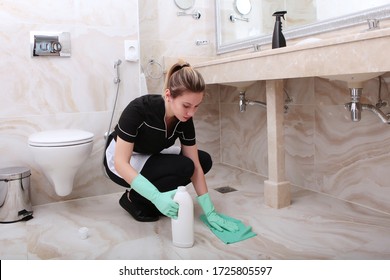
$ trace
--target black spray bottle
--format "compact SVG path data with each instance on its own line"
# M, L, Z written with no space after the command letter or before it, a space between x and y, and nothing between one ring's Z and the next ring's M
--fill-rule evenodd
M273 14L276 18L273 34L272 41L272 49L276 48L285 47L286 45L286 41L284 36L282 32L282 25L281 18L285 19L283 15L287 13L287 11L278 11Z

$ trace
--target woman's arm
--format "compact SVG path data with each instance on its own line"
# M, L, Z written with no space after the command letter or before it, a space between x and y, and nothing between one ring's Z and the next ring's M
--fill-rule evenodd
M173 218L177 218L178 209L179 207L177 203L173 201L173 197L176 191L176 190L168 192L161 193L151 182L136 171L130 164L131 156L133 152L134 144L127 142L123 140L118 136L115 149L115 168L119 175L138 193L153 203L157 208L160 212L169 217Z
M195 189L198 196L197 198L200 205L202 209L205 214L208 221L211 226L212 227L219 231L225 230L234 232L238 230L238 226L234 222L227 220L216 212L213 204L209 195L203 170L200 164L198 153L197 145L192 146L188 146L182 145L182 150L183 154L189 158L194 162L195 168L194 173L191 179Z
M198 149L196 145L190 146L188 146L182 145L182 151L183 155L189 158L193 161L195 168L193 176L192 175L191 180L194 186L196 192L198 196L200 196L208 192L208 190L203 170L200 163L198 153Z
M115 149L115 168L118 173L129 185L138 174L136 170L130 165L130 160L133 152L134 144L134 143L127 142L123 140L119 137L117 137L117 139Z

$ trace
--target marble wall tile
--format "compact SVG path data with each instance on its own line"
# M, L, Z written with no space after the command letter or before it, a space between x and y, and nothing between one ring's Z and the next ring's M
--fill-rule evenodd
M287 113L285 115L285 163L286 179L296 185L310 188L315 183L314 174L315 169L314 167L315 155L314 134L315 128L314 117L315 111L313 106L309 106L289 105Z
M218 104L214 105L208 104L203 104L199 109L196 114L194 118L194 122L196 131L197 143L198 148L207 151L212 156L213 162L220 162L220 127L219 108Z
M315 128L314 119L315 111L313 106L315 102L314 83L314 78L304 78L298 79L285 80L284 87L286 93L285 98L289 98L293 101L285 103L287 107L284 114L285 138L285 159L286 179L295 184L301 186L308 187L312 186L314 182L314 132Z
M286 164L286 177L292 184L381 211L390 212L389 205L384 202L390 199L390 190L386 184L389 180L387 171L389 154L390 129L387 124L383 124L377 116L370 112L363 110L361 122L351 122L349 113L345 109L343 104L350 101L349 92L346 83L319 78L286 79L284 85L287 93L292 100L284 116ZM268 176L266 120L266 113L263 109L248 105L246 112L240 113L238 109L238 93L236 88L221 86L220 92L221 98L221 149L222 163L227 164L266 176ZM364 83L363 93L361 101L365 103L376 104L378 100L379 79L375 78ZM246 95L247 99L264 101L264 86L262 82L258 82L248 88ZM383 101L389 102L389 73L381 78L381 97ZM390 111L388 105L381 108L386 113Z
M261 112L260 108L251 108L247 109L247 114L239 118L233 112L239 113L239 110L236 105L223 104L221 107L221 146L222 162L228 164L241 168L262 174L268 174L268 159L266 125L266 112Z
M319 191L327 193L346 200L358 203L380 210L388 212L390 210L386 202L390 195L390 190L387 183L389 179L387 170L388 164L390 133L387 125L381 123L379 119L372 114L363 113L362 119L359 123L354 123L350 121L348 112L344 110L343 106L323 106L317 108L316 125L316 182L315 188Z
M350 101L349 92L346 83L337 81L330 81L323 79L315 78L315 115L313 121L314 134L311 140L314 145L314 173L307 173L302 178L306 177L310 174L311 180L307 181L303 186L316 191L328 194L335 197L382 211L390 212L390 208L383 202L390 197L390 193L386 183L389 179L386 171L389 150L388 146L389 134L388 125L384 124L371 112L363 111L361 121L355 123L351 121L349 112L345 111L344 104ZM360 102L376 104L378 99L379 79L372 79L364 84L363 94ZM381 95L383 100L388 101L388 74L382 78ZM297 179L291 181L297 185L303 185ZM389 112L388 106L381 108L385 112ZM313 145L307 145L308 149L313 149Z
M37 2L22 1L2 1L0 15L0 50L2 54L2 66L0 72L2 103L7 105L0 110L0 151L2 155L0 168L18 165L27 166L31 169L31 198L33 205L116 192L121 189L105 177L102 170L102 161L104 142L103 136L109 124L117 87L113 82L115 75L114 62L121 58L123 62L120 67L121 80L119 91L118 102L114 116L114 125L120 113L130 100L139 95L139 63L130 63L124 60L124 39L139 40L137 0L125 1L58 1L54 3L46 0ZM75 179L74 190L68 197L58 197L39 168L33 160L27 144L28 135L38 131L58 128L79 128L95 133L93 150L90 157L81 167ZM52 57L31 57L30 46L30 31L66 31L71 33L71 58Z
M211 156L214 163L220 163L221 159L220 152L220 116L219 99L218 90L218 86L214 85L209 85L206 89L205 97L194 117L194 122L196 131L197 143L198 148L208 152Z
M73 23L75 14L73 13L64 13L64 11L74 11L74 1L58 1L54 4L48 0L43 0L38 3L34 3L30 1L21 1L3 0L2 3L2 8L0 12L1 24L6 23L19 23L21 22L43 24L42 23L56 24L63 23Z
M194 9L201 11L201 17L198 21L189 16L176 16L180 9L175 6L174 1L154 0L148 0L144 1L139 1L140 40L141 46L141 66L145 72L150 60L155 60L163 66L164 70L171 66L164 64L164 57L175 57L179 58L186 57L210 57L215 55L216 48L215 43L214 5L207 0L200 0L196 1ZM157 75L158 79L152 72L152 75L147 75L147 80L149 91L153 93L160 93L162 89L164 81L164 75ZM196 45L196 40L208 40L209 44L200 46Z
M246 111L241 113L239 109L239 92L233 87L221 86L221 150L222 162L234 166L262 174L268 174L268 162L266 120L266 109L259 106L247 106ZM246 98L252 100L265 101L265 83L259 82L249 87L246 92Z
M311 105L315 104L316 100L316 96L314 90L315 82L318 81L314 78L301 78L299 79L288 79L284 81L285 97L287 100L289 96L291 100L292 98L291 106L299 105L300 106L304 106ZM288 102L286 105L290 105Z

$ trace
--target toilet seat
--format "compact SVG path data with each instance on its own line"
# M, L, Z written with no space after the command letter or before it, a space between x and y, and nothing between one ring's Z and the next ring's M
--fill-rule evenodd
M62 129L58 130L52 130L44 131L32 134L29 138L27 143L31 146L40 147L53 147L70 146L83 144L88 143L93 141L93 133L81 130L73 129Z

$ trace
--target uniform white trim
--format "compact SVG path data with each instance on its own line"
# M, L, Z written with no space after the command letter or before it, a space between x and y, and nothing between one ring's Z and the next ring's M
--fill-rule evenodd
M138 172L140 172L148 159L151 155L149 154L142 154L134 152L133 153L130 160L130 165ZM107 165L110 170L116 175L121 178L122 178L118 173L115 168L114 161L115 149L116 141L114 140L113 139L105 151L106 155ZM163 154L179 154L181 150L181 148L177 146L172 146L168 148L167 148L160 152Z

